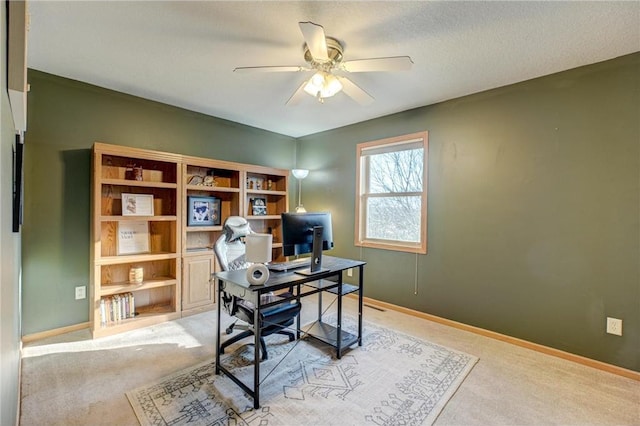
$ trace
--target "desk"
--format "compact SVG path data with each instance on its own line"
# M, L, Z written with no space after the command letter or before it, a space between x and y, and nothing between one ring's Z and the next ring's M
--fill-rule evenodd
M216 349L216 374L224 373L254 399L254 408L259 408L260 366L260 327L254 327L254 342L255 348L253 389L246 385L229 370L220 364L222 293L223 292L237 296L253 303L256 307L254 314L254 324L259 324L260 310L271 306L319 293L319 303L318 320L308 334L336 348L336 355L339 360L344 351L354 344L362 345L363 278L363 270L366 262L339 258L324 255L322 265L325 270L311 276L303 276L291 271L271 274L268 281L263 285L250 285L246 279L246 270L226 271L213 274L218 281L217 316ZM342 330L342 296L358 290L358 332L357 336ZM322 322L321 292L331 292L337 295L337 322L335 326ZM261 295L293 287L293 296L269 303L260 304ZM343 282L343 271L351 268L359 268L359 282L357 287ZM298 315L296 337L300 339L300 315ZM337 281L325 280L337 276ZM301 294L301 288L304 284L305 292ZM306 287L311 287L308 292Z

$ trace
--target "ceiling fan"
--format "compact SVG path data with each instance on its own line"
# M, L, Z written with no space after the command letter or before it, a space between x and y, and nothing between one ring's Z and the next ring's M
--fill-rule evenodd
M409 56L400 56L362 59L343 62L343 46L337 39L326 36L322 26L311 22L298 22L305 41L304 50L304 58L308 66L268 66L236 67L233 72L292 72L315 71L314 75L300 86L289 99L286 105L297 105L306 93L317 98L319 102L323 103L325 98L333 96L342 91L361 105L367 105L373 102L374 98L344 75L337 75L333 72L346 72L350 73L363 72L398 71L409 70L413 63Z

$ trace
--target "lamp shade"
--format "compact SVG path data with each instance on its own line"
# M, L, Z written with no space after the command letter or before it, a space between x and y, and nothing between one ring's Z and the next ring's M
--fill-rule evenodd
M309 170L305 169L293 169L292 172L293 176L297 179L303 179L307 177L309 173Z
M296 212L306 212L306 210L303 206L301 202L302 180L308 176L310 170L304 169L293 169L292 172L293 176L298 180L298 205L296 208Z

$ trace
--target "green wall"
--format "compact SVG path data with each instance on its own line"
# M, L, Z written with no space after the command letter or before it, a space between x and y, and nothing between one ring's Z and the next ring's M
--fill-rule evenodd
M74 286L88 283L90 146L96 141L286 168L297 166L312 170L303 183L303 203L308 210L331 210L334 220L335 254L368 260L365 276L367 296L628 368L640 372L640 53L530 81L293 140L294 139L30 70L29 127L26 150L25 223L23 234L24 302L23 329L27 334L88 321L88 302L73 300ZM428 129L429 133L428 255L418 255L354 247L355 144ZM605 334L605 317L623 318L624 337Z
M176 153L290 169L294 166L296 140L292 138L104 89L29 69L28 78L31 88L28 97L28 128L25 145L25 197L23 241L23 334L30 334L89 321L88 299L75 301L74 286L88 285L89 281L91 146L96 141Z
M303 203L308 210L330 210L334 217L335 254L367 260L365 272L366 296L502 333L634 370L640 371L640 186L640 53L632 55L302 138L298 142L298 167L311 169L303 184ZM355 193L355 144L424 130L429 130L428 255L416 255L373 249L361 249L353 245ZM605 334L606 316L623 319L623 337Z

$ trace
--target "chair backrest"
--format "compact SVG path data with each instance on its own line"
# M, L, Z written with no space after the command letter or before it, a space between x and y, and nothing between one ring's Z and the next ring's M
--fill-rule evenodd
M246 269L251 265L245 260L245 244L242 239L253 232L248 222L245 218L238 216L230 216L225 221L222 234L214 244L214 251L219 265L223 271ZM239 299L223 291L222 299L225 310L231 315L235 315L238 310Z
M245 259L245 245L242 239L253 232L248 222L245 218L238 216L231 216L225 220L222 234L214 244L214 251L220 266L223 271L243 269L247 269L250 265Z

